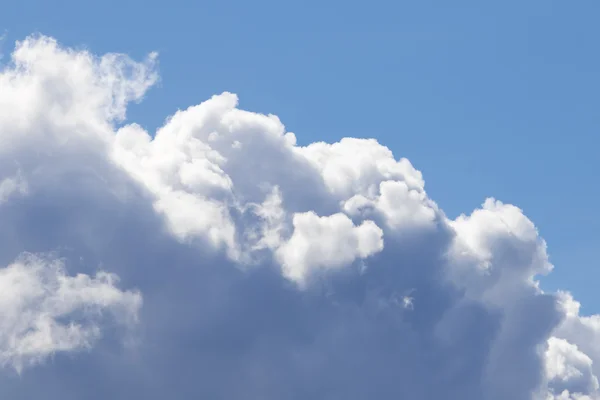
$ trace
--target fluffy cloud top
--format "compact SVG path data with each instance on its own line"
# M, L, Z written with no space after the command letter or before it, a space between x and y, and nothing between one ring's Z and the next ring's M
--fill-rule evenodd
M87 399L164 398L364 399L376 398L504 400L599 399L600 316L580 316L578 303L567 293L543 293L536 279L552 270L544 243L533 224L519 208L488 198L480 209L451 221L426 193L422 173L373 139L346 138L334 144L320 142L301 147L277 117L240 110L236 95L226 92L171 116L155 134L134 123L123 125L128 102L139 101L158 78L154 54L141 64L117 53L97 57L87 52L64 48L51 38L36 35L18 43L10 61L0 73L0 221L0 354L0 395L9 398ZM124 339L134 337L135 346L123 346Z

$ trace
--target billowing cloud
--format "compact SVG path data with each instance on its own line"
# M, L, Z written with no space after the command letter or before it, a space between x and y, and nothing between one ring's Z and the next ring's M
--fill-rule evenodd
M400 398L419 399L503 400L600 399L598 380L600 356L600 316L580 316L578 303L567 292L545 293L537 280L552 270L543 240L532 222L517 207L488 198L479 209L451 221L427 194L421 173L374 139L346 138L337 143L315 143L302 147L277 117L240 110L235 94L224 93L170 116L157 132L148 132L135 123L124 124L128 102L139 101L158 79L155 53L141 63L113 53L101 57L63 47L51 38L36 35L18 43L0 78L0 266L0 361L0 396L15 399L199 398L330 399Z
M65 268L61 261L24 254L14 263L0 270L0 312L2 316L0 328L0 363L5 366L10 365L20 372L25 366L35 365L54 353L88 348L97 340L100 333L96 320L100 319L102 313L108 311L113 313L120 321L128 324L134 322L141 304L141 296L134 292L123 292L115 287L115 276L100 272L94 278L84 274L73 276L66 275Z

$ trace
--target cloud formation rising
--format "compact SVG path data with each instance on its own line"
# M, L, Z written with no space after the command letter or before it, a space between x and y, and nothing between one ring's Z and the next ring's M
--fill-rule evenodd
M490 400L600 400L600 316L580 316L579 305L568 292L543 293L536 278L551 271L545 245L532 222L517 207L487 198L480 209L451 221L426 193L421 172L373 139L346 138L334 144L320 142L301 147L277 117L240 110L236 95L226 92L171 116L155 134L134 123L123 125L128 102L139 101L158 78L154 53L141 63L116 53L101 56L62 47L54 39L36 35L18 43L0 77L0 279L0 397L15 399L164 399L168 398L267 399L355 399L380 398Z

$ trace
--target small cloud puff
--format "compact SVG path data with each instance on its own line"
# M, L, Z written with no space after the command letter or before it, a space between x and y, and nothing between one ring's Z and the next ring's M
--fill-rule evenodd
M83 274L72 276L67 275L64 264L59 260L27 254L23 254L18 260L0 270L0 313L2 317L0 321L0 364L5 366L10 365L20 372L26 367L40 363L47 357L57 352L74 351L91 347L101 334L98 324L104 312L110 312L123 323L130 324L135 322L142 302L141 294L131 291L121 291L115 286L117 278L111 274L103 272L98 273L93 277Z

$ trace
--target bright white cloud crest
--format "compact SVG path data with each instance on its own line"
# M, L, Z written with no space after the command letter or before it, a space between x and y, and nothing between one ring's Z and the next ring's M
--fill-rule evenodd
M450 220L426 194L423 177L406 159L396 160L391 151L373 139L346 138L337 143L300 146L277 117L239 110L237 96L227 92L172 115L154 135L136 124L121 125L129 102L140 100L157 79L154 53L142 64L115 53L100 57L62 47L48 37L31 37L17 44L12 60L0 74L0 262L0 363L24 372L18 381L6 372L0 394L12 398L157 398L362 399L366 398L455 399L600 399L598 380L600 356L600 316L580 317L578 304L566 293L543 293L535 277L551 271L545 245L532 222L518 208L490 198L470 215ZM131 348L117 345L122 333L111 320L127 327L139 323L138 345Z

